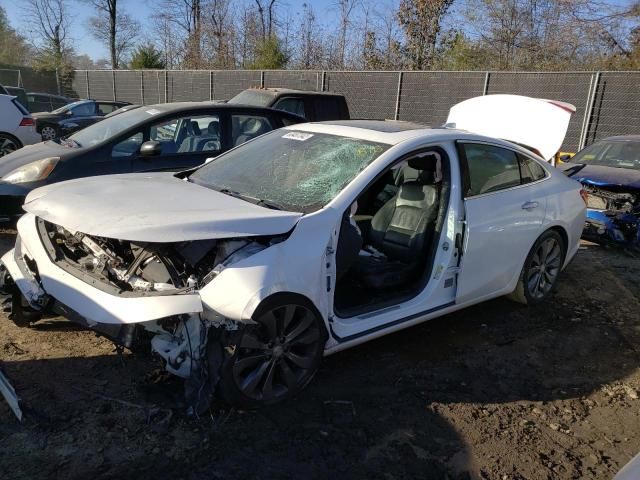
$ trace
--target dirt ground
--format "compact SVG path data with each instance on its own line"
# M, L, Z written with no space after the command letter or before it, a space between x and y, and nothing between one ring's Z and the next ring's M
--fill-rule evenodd
M609 479L640 449L640 314L640 258L586 244L564 275L553 299L538 307L523 307L501 298L403 331L327 358L312 383L296 398L281 405L254 412L218 411L200 419L188 419L176 405L181 393L178 383L154 383L152 374L158 365L149 357L115 353L112 344L59 318L22 330L0 314L0 361L23 401L26 418L20 425L0 399L0 478L15 479L202 479L324 478L410 479ZM14 238L3 235L0 252L7 250Z

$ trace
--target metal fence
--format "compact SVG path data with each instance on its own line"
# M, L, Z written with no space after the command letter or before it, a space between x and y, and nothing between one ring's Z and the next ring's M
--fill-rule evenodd
M640 72L515 72L349 71L260 71L256 70L178 71L151 70L85 71L76 71L72 84L66 87L65 93L74 97L107 100L122 100L138 104L150 104L181 101L199 101L227 99L249 87L282 87L307 90L336 92L346 95L352 117L357 118L410 120L436 126L443 123L451 106L465 99L486 94L508 93L560 100L574 104L577 110L571 121L563 149L567 151L575 151L596 140L611 135L640 133Z

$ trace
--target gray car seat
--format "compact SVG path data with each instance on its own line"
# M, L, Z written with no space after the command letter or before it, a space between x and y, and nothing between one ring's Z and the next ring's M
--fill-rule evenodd
M182 153L198 151L196 149L197 143L201 137L201 129L196 121L191 121L187 131L189 135L182 141L178 150L178 153Z
M218 121L211 121L208 125L206 134L199 138L197 145L197 151L213 151L220 150L220 126Z
M437 161L436 155L431 154L420 158L410 159L402 175L402 180L397 193L380 208L372 218L368 243L378 251L384 254L384 257L360 256L357 267L360 277L365 285L372 288L391 288L403 284L412 279L416 272L421 271L426 257L426 248L432 240L439 203L440 187L435 181Z

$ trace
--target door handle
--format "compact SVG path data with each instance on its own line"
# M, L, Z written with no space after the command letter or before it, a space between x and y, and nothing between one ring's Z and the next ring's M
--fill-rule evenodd
M534 201L530 202L527 202L523 204L521 208L525 210L532 210L538 207L539 205L539 203Z

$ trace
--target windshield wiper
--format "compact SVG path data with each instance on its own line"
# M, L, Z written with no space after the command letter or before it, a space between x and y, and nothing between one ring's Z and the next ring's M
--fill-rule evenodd
M244 200L257 205L276 210L281 210L280 207L266 200L257 198L242 194L236 191L231 190L227 188L217 189L216 190L227 195Z

